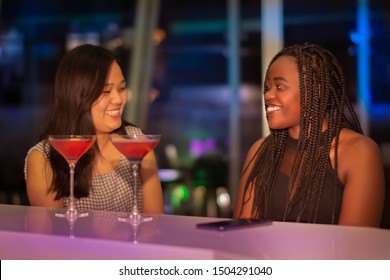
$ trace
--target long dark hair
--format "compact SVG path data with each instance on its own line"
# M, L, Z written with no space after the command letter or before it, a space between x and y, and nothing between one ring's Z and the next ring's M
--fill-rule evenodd
M339 63L333 54L319 46L307 43L302 45L293 45L285 48L275 55L268 66L281 56L290 56L295 58L298 66L300 94L300 130L296 156L290 177L289 190L294 187L294 193L289 196L283 219L286 220L294 205L299 205L301 214L306 210L309 214L309 222L316 222L322 191L324 186L325 174L328 167L330 150L332 141L335 140L334 154L335 170L337 175L338 165L337 153L340 132L343 127L347 127L358 132L363 133L355 112L346 94L344 74ZM250 172L245 187L245 192L251 193L254 187L254 199L252 211L252 217L270 219L271 195L274 181L284 154L288 133L287 129L276 130L272 129L250 162L253 162L253 168ZM336 194L333 203L332 218L334 224L338 218L335 214ZM323 133L322 126L325 118L327 122L327 129ZM337 182L336 177L334 183L335 189ZM249 165L244 168L243 175ZM300 221L300 215L296 221Z
M100 97L104 89L109 72L113 62L117 62L120 65L118 58L111 52L103 47L86 44L77 47L66 53L59 63L56 73L54 91L48 113L47 122L40 139L46 141L44 145L49 145L47 141L48 135L54 134L92 135L96 134L92 118L91 111L92 104ZM81 197L88 196L91 184L93 165L95 157L99 152L97 143L77 162L75 173L75 197ZM68 164L60 154L50 147L49 158L53 174L50 191L56 192L56 200L69 195L69 171ZM122 121L122 127L117 130L123 130L125 125Z

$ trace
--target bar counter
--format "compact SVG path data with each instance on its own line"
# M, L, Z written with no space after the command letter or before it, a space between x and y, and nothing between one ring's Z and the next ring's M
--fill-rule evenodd
M127 214L117 212L89 211L88 217L77 219L72 227L66 218L55 217L54 213L59 210L39 207L12 205L4 205L0 206L0 259L37 259L41 260L60 259L116 260L135 259L164 259L168 260L183 259L187 260L216 259L260 259L283 260L295 259L300 260L335 260L342 259L359 260L369 260L390 259L390 230L377 228L277 222L267 225L221 232L196 228L196 223L224 220L217 218L170 215L153 215L153 220L135 227L127 223L120 222L116 219Z

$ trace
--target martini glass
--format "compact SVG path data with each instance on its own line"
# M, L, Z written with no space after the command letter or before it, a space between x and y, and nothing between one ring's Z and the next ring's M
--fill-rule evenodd
M74 193L74 179L75 167L78 161L92 146L96 140L96 136L92 135L49 135L48 139L51 146L59 153L60 153L67 162L69 166L70 180L70 186L69 205L64 213L56 213L55 215L58 217L66 217L70 221L74 221L80 217L84 217L88 216L88 213L76 209Z
M152 217L142 215L138 208L138 195L137 190L140 189L142 190L142 185L138 187L139 182L142 182L139 179L139 171L143 158L158 145L161 135L122 135L113 134L111 137L111 141L116 148L128 159L131 165L133 176L134 183L133 186L133 203L132 210L127 217L119 217L118 220L122 222L128 222L134 225L136 225L141 222L151 221Z

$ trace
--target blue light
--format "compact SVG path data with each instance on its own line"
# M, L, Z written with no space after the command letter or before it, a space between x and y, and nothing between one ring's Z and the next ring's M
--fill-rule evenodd
M369 113L371 110L371 100L370 77L370 24L368 0L359 0L357 10L357 33L351 35L351 40L357 43L357 76L358 98L358 102L359 108L358 113L362 129L367 134L369 134Z

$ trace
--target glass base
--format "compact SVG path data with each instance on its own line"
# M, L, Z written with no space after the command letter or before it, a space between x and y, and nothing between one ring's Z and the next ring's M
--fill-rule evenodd
M88 212L80 210L71 210L67 209L61 212L56 212L55 215L57 217L66 218L69 220L75 220L78 218L86 217L90 214Z
M141 215L142 214L131 214L125 217L118 217L118 221L123 222L129 223L132 224L138 224L144 222L149 222L153 220L153 217Z

